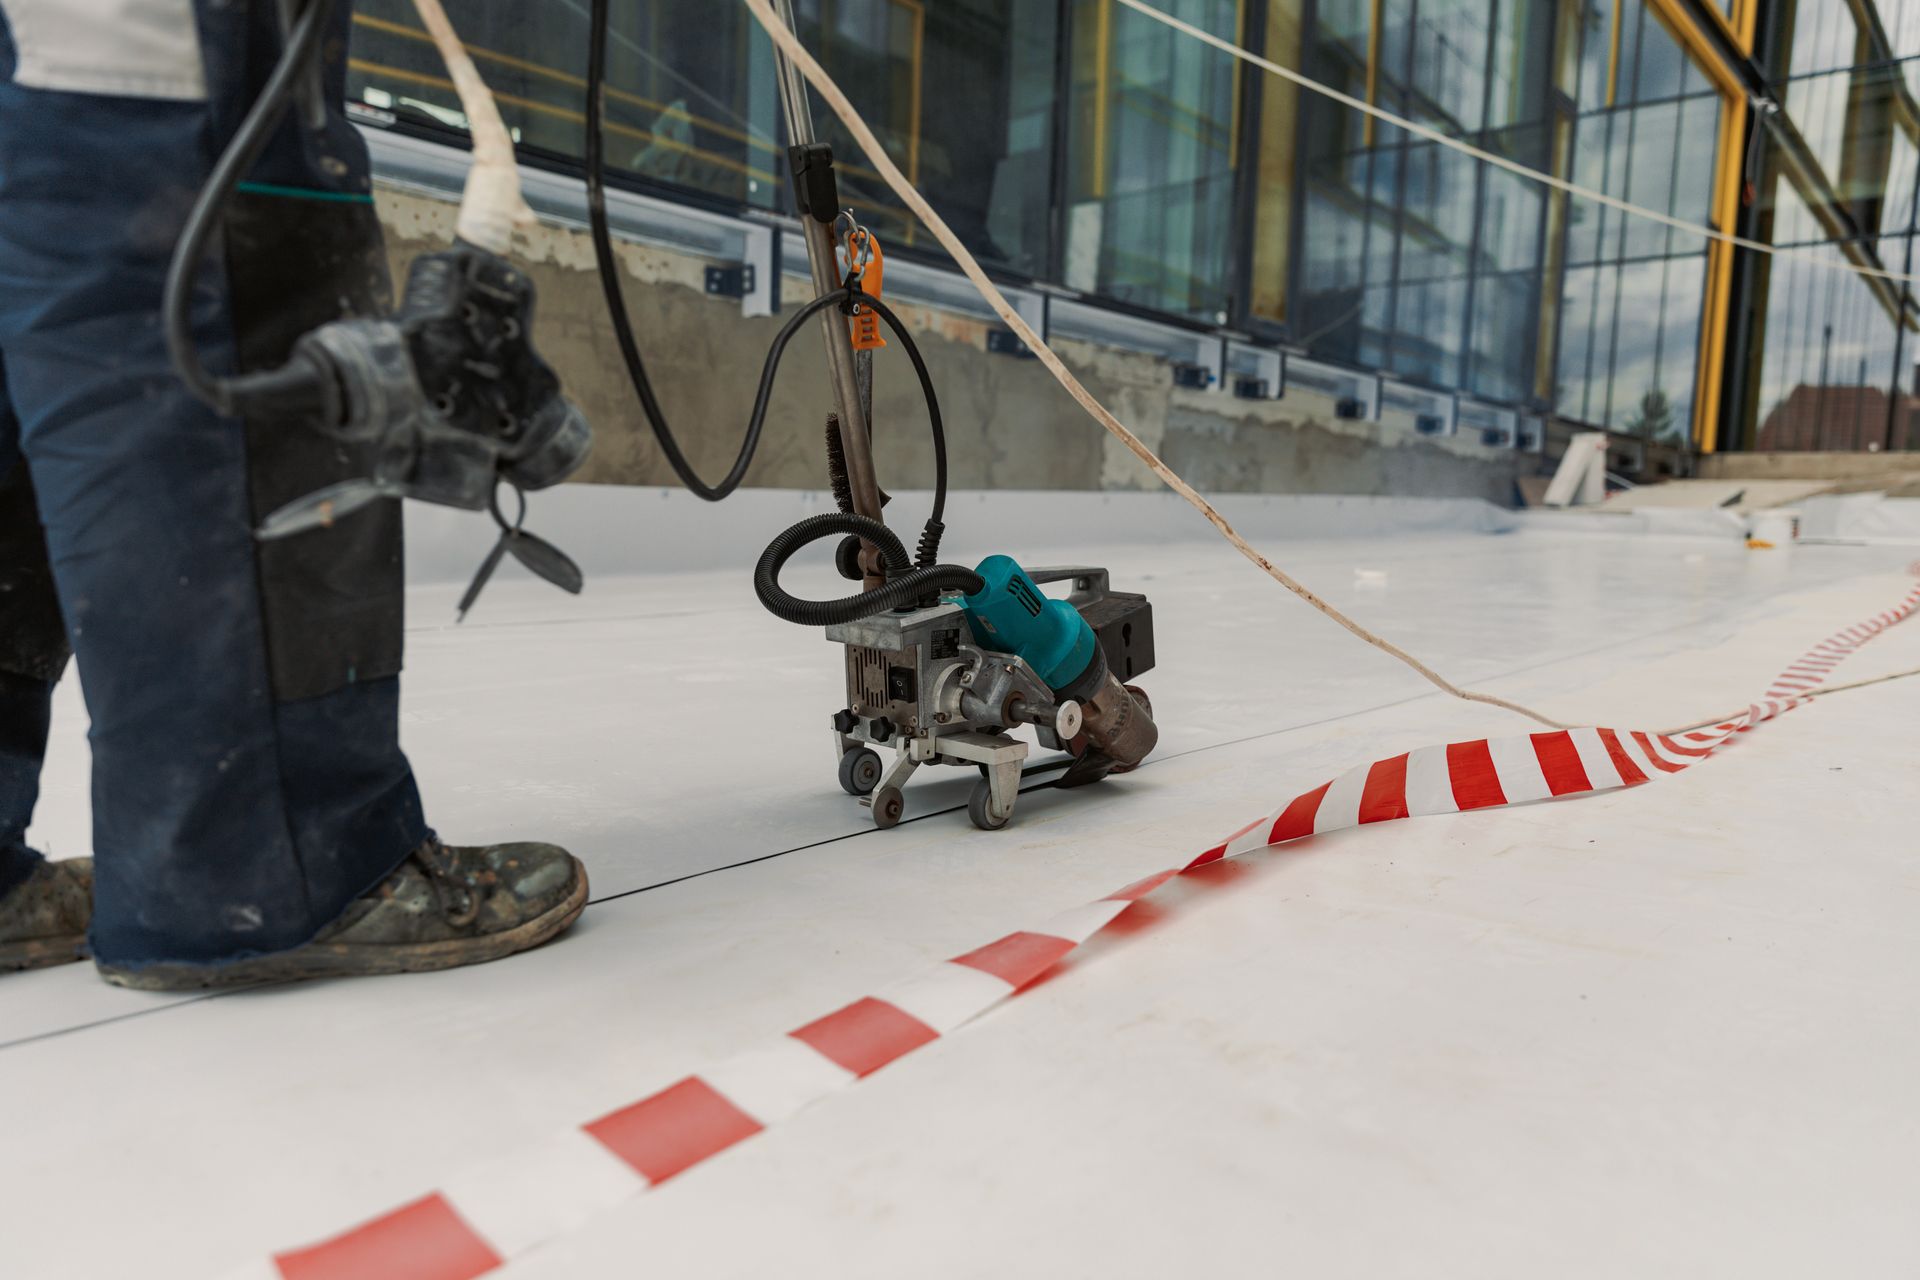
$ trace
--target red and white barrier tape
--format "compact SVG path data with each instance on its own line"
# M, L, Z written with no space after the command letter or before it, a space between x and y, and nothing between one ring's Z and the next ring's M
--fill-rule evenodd
M1803 703L1842 660L1920 607L1918 586L1896 608L1826 639L1781 673L1744 716L1677 736L1587 727L1427 747L1357 768L1292 800L1181 866L1158 872L1095 902L1059 914L1031 930L1015 932L781 1036L529 1150L457 1175L440 1189L325 1242L266 1258L230 1273L234 1280L471 1280L629 1197L673 1177L970 1021L1038 978L1133 904L1179 874L1257 849L1359 825L1592 793L1638 785L1698 764L1731 739Z

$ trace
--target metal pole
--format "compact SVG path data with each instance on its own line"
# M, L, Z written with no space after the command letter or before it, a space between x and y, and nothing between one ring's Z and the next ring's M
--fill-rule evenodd
M808 145L816 140L805 78L777 47L773 50L779 76L782 103L787 117L789 142L794 145ZM776 14L786 27L797 32L797 21L791 0L774 0Z
M1814 441L1810 448L1815 451L1823 450L1825 444L1828 401L1828 383L1832 328L1831 322L1824 325L1819 378L1819 394Z
M879 521L883 519L865 409L857 380L856 365L847 320L836 311L827 310L821 317L837 411L840 436L856 513ZM775 53L790 143L805 146L815 141L806 81L799 69L776 48ZM831 227L811 216L801 219L816 297L841 288ZM791 29L798 30L791 0L775 0L777 15ZM868 586L880 585L878 576L870 572Z

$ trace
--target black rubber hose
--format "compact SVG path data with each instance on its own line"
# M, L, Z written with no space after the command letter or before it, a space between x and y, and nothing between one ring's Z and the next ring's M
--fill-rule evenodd
M945 590L973 594L984 590L984 582L974 571L958 565L935 565L909 569L906 550L897 536L883 524L858 515L835 512L811 516L779 534L765 549L754 571L755 593L765 608L783 620L805 626L820 627L849 622L893 609L920 605ZM871 542L880 550L890 572L890 582L875 590L826 601L805 600L789 594L778 583L780 572L795 553L814 541L850 533Z
M586 92L585 151L587 205L598 270L616 339L632 385L651 428L669 464L686 488L704 500L718 502L740 486L757 450L764 424L764 413L750 419L736 458L726 475L716 485L708 485L694 471L673 434L647 374L626 309L618 264L614 255L605 202L603 116L610 0L592 0Z

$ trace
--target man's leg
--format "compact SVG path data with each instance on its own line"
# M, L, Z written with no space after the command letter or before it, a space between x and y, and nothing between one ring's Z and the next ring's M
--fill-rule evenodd
M479 962L539 944L569 925L587 901L585 870L562 849L536 843L448 849L428 832L397 734L401 572L398 506L382 503L299 539L262 546L252 532L263 514L288 499L367 468L344 446L280 422L227 420L193 399L171 371L159 312L168 262L194 196L279 52L273 4L193 2L193 43L164 77L147 65L160 45L102 43L93 28L52 22L39 35L67 35L77 47L51 50L40 39L31 68L17 59L0 24L0 350L92 719L98 900L91 939L103 974L127 985L169 987L436 968ZM298 334L328 318L384 306L386 286L363 144L341 115L347 11L341 5L324 75L331 109L324 128L310 132L291 111L234 198L193 293L192 339L216 374L280 364ZM132 31L181 30L185 0L103 0ZM47 25L53 8L11 11Z
M0 260L8 295L0 342L92 720L97 881L94 947L102 963L211 962L304 944L427 838L410 771L397 746L398 539L348 535L300 561L278 556L273 580L252 536L256 469L298 486L280 457L250 452L273 431L221 418L191 398L171 372L157 315L167 258L211 145L204 105L34 92L31 104L6 103L8 118L35 120L33 129L0 128L0 207L9 229ZM232 295L216 262L196 303L196 332L211 364L231 370L237 362ZM340 280L319 277L305 293L339 296ZM270 609L279 599L301 601L306 611Z
M18 428L6 397L4 368L0 366L0 971L44 966L80 959L90 907L90 864L81 859L51 866L24 841L39 792L39 777L48 737L52 688L70 657L27 467L18 452Z
M18 451L18 426L6 397L4 366L0 366L0 897L25 882L43 860L24 841L38 795L40 770L47 740L52 684L67 660L66 643L27 467Z

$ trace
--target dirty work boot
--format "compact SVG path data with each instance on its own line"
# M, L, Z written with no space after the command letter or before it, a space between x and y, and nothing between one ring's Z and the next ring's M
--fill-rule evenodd
M565 850L549 844L521 843L451 848L430 837L378 887L351 903L344 915L304 946L275 954L210 965L164 963L135 967L100 965L102 976L115 985L146 990L177 990L290 981L298 979L430 971L486 962L541 945L569 927L587 904L588 882L584 866Z
M93 864L89 858L42 862L28 878L0 899L0 972L36 969L79 960L86 955L86 936L92 910Z

